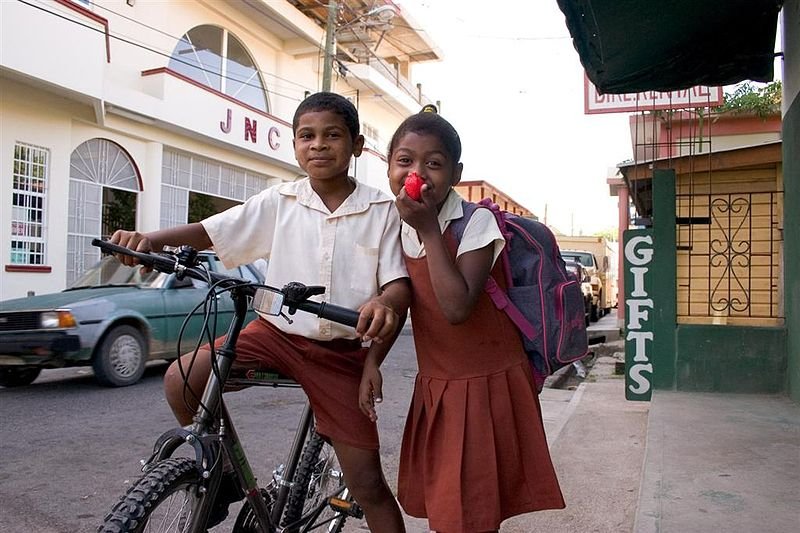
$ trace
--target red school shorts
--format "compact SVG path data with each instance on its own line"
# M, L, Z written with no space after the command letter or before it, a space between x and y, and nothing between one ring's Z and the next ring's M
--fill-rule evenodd
M250 322L241 332L237 342L235 367L250 369L273 369L299 382L308 397L315 416L316 430L322 437L362 449L379 449L377 426L359 409L358 394L367 348L363 347L359 340L341 339L329 341L319 341L296 335L288 334L262 319L257 319ZM215 343L218 347L224 339L220 338Z

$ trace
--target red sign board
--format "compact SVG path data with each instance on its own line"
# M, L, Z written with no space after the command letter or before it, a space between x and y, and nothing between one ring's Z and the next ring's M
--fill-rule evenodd
M595 85L584 75L585 114L618 113L631 113L643 111L705 107L715 107L723 104L723 92L722 87L697 86L685 89L664 92L660 91L647 91L636 93L614 94L600 94Z

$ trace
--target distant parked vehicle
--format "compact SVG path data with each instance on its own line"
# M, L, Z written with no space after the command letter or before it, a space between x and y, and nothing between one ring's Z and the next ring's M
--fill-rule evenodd
M107 386L127 386L135 383L142 377L147 360L176 358L181 327L188 313L202 304L209 289L207 284L154 271L145 272L139 267L125 267L114 256L106 256L64 291L0 302L0 386L11 387L28 385L38 377L42 369L92 365L97 381ZM262 283L264 278L261 270L252 265L246 265L233 270L227 270L213 252L201 252L198 257L208 270ZM188 322L181 338L181 350L191 350L201 337L202 317L198 316ZM233 301L221 293L216 300L219 309L217 334L221 336L233 312ZM251 311L248 315L248 322L257 316Z
M587 327L591 322L592 309L597 305L598 297L593 291L590 275L585 267L581 263L565 258L565 264L568 272L572 274L575 279L580 285L584 300L585 312L585 320Z
M593 291L598 297L599 301L592 313L592 319L596 320L609 312L613 308L617 306L617 273L618 263L617 244L607 241L605 237L597 236L570 236L558 235L557 239L562 256L565 260L570 259L580 262L588 271L591 277Z

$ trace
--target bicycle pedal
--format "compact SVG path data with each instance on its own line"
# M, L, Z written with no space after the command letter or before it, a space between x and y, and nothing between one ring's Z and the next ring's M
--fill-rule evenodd
M356 502L344 500L340 498L331 497L328 502L330 507L335 511L358 519L363 518L364 514L362 509Z

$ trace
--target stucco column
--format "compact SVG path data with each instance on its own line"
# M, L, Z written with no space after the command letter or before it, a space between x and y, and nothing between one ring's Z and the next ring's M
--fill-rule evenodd
M136 229L143 232L153 231L159 229L160 223L161 185L163 154L163 144L155 142L149 142L146 149L146 159L139 170L141 174L142 189L138 199Z

